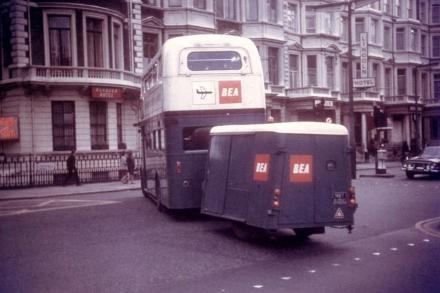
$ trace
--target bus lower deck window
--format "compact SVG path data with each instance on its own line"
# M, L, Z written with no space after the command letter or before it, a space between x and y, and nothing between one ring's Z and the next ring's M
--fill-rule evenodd
M207 150L209 146L209 136L210 128L212 127L186 127L182 129L183 145L183 150L187 151L190 150Z

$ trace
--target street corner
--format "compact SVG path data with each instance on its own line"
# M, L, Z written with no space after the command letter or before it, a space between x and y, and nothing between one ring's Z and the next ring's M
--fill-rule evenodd
M440 238L440 217L436 217L438 218L434 218L421 221L416 224L416 228L426 234L428 234L435 237Z

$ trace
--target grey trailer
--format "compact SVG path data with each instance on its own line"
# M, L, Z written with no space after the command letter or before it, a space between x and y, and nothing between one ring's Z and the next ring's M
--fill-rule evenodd
M216 126L210 130L211 139L204 185L201 212L205 214L234 221L245 226L271 230L290 228L302 236L318 233L323 233L326 226L346 227L351 231L357 206L354 189L351 184L348 136L348 130L342 125L314 122L290 122L263 124Z

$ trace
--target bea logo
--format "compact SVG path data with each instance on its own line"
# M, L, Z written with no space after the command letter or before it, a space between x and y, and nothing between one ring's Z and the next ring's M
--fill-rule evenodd
M241 103L241 82L239 81L219 81L219 100L220 104L237 103Z
M270 155L268 154L256 154L254 164L254 170L253 177L254 181L268 181L269 169Z
M309 155L290 155L290 182L313 182L313 157Z

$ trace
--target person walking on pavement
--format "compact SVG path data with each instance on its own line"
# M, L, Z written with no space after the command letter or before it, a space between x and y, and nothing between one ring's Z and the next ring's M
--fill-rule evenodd
M134 184L133 183L135 164L134 159L132 153L133 152L128 152L127 160L126 160L128 172L128 181L130 184Z
M122 183L127 184L128 180L128 175L129 177L127 163L127 158L125 154L125 152L122 152L120 160L120 166L122 173L121 181Z
M72 150L66 161L67 169L68 173L63 183L64 187L73 175L76 181L76 185L80 186L80 181L78 173L76 166L75 150Z
M403 141L401 147L401 162L403 163L405 161L409 154L409 147L407 141Z

